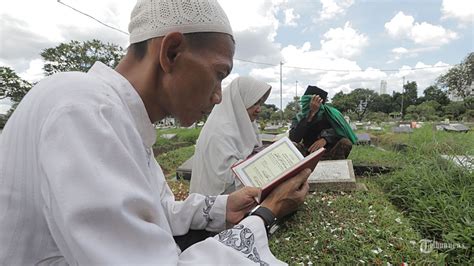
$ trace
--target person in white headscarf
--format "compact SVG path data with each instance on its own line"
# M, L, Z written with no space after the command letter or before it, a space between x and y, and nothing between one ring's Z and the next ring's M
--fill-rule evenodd
M223 99L221 104L216 106L208 118L203 128L197 141L193 162L190 190L191 193L199 193L207 195L213 195L228 194L234 191L239 187L240 183L232 172L231 166L240 160L246 159L253 152L254 148L262 146L258 131L258 127L256 119L261 109L261 105L266 101L272 87L268 84L250 77L238 77L231 82L227 87L223 89Z

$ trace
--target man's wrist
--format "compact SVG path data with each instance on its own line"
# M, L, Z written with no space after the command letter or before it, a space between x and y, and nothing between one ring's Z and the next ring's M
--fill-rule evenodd
M270 209L260 205L258 205L250 211L247 216L257 216L261 218L263 220L267 233L270 233L273 226L276 224L277 220L276 216L273 213Z

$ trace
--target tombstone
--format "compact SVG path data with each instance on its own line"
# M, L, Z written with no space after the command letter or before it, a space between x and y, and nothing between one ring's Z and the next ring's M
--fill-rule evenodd
M357 127L355 123L352 122L349 124L352 130L355 131L357 130Z
M259 134L260 138L261 139L263 144L269 144L273 143L286 136L288 136L288 132L287 132L276 135L274 134L267 134L263 133Z
M275 133L277 133L280 127L279 125L274 125L276 126L271 126L265 127L265 131Z
M367 129L375 131L382 131L383 130L382 127L378 126L371 126Z
M437 125L435 125L435 129L438 131L444 131L444 127L447 125L439 124Z
M469 172L473 172L474 170L474 156L464 155L441 155L442 158L446 160L448 160L452 162L459 167L467 169Z
M465 133L469 131L469 128L462 124L448 124L450 125L445 125L444 128L445 131L458 132L463 132Z
M168 139L172 139L178 134L163 134L159 136L162 138L166 139L170 140Z
M413 131L413 129L408 126L409 127L403 126L401 127L393 127L392 130L394 133L412 133Z
M357 143L359 145L370 145L371 143L371 138L369 134L365 133L357 133L356 135L358 140Z
M182 165L177 168L176 173L176 178L179 179L190 180L191 178L192 168L193 160L193 156L192 156L187 160L182 164Z
M351 160L328 160L326 161L320 161L308 179L308 182L310 187L310 191L352 191L357 190L357 187L355 177Z

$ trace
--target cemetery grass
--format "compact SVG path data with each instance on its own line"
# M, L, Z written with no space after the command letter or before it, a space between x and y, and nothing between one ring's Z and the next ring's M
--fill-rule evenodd
M405 136L405 140L410 148L404 152L400 162L404 166L400 169L374 180L386 194L388 198L410 221L418 232L426 239L434 240L440 243L457 244L462 245L463 248L444 249L439 252L444 256L447 263L474 264L473 252L474 242L474 173L441 158L441 154L452 155L474 155L474 132L462 133L438 132L427 127L417 130L413 133Z
M302 263L341 263L345 264L364 263L376 264L397 263L450 263L473 264L474 215L473 210L474 195L473 174L439 158L439 154L474 155L474 131L464 134L432 131L430 127L415 130L413 134L394 134L390 132L377 133L377 145L385 148L385 151L372 147L355 145L350 157L355 163L390 166L395 170L388 174L372 176L357 180L365 183L370 191L349 193L317 193L309 196L301 210L287 220L269 241L270 247L276 257L291 264ZM193 145L157 156L161 166L168 171L168 182L178 200L186 198L189 187L188 181L175 180L174 170L193 153ZM462 244L465 248L435 250L427 255L420 252L420 243L422 239L433 239L441 243ZM402 152L392 150L394 143L404 143L408 147Z
M444 259L437 253L423 254L419 251L421 236L413 228L409 220L405 217L392 205L375 184L368 183L368 192L341 193L343 192L324 193L320 192L309 195L299 211L283 223L281 227L269 240L271 250L278 258L291 264L303 264L307 265L316 264L373 264L380 265L389 263L400 265L404 262L421 264L422 263L440 263Z

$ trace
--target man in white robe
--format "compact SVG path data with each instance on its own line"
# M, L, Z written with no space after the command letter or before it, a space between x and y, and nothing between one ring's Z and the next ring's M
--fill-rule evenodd
M0 265L73 265L204 264L245 264L256 263L264 265L281 263L270 253L266 232L269 220L260 215L243 216L256 205L253 198L260 192L255 188L244 188L228 196L208 197L192 193L184 202L175 201L151 148L157 136L152 123L170 115L176 117L185 125L190 125L221 101L221 80L231 72L234 46L230 25L221 7L214 0L178 1L165 0L155 1L139 1L133 11L129 28L131 45L127 54L114 71L98 61L87 73L59 73L40 82L26 95L7 123L0 137ZM308 189L307 180L310 171L304 171L293 179L276 188L259 209L270 211L277 218L294 211L303 201ZM173 240L173 235L184 235L190 229L203 229L222 232L213 238L209 238L181 252ZM226 222L237 225L225 231Z

